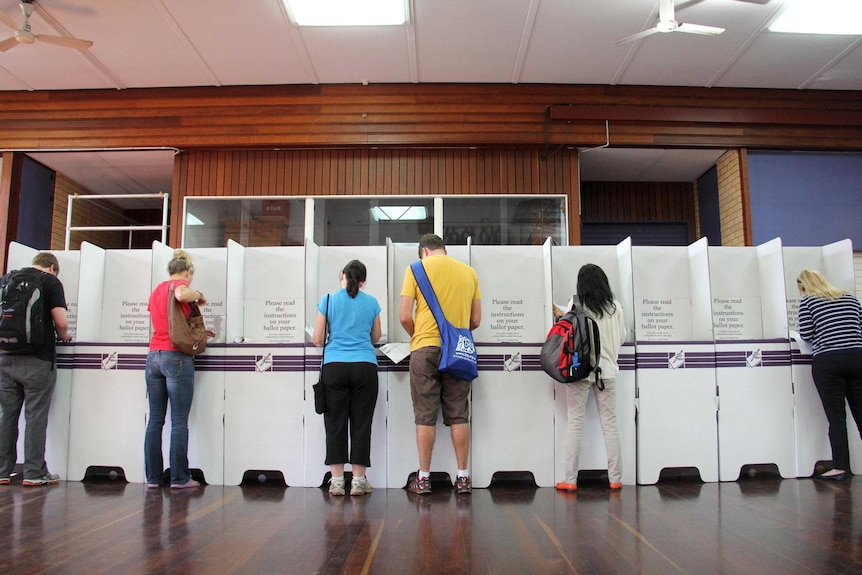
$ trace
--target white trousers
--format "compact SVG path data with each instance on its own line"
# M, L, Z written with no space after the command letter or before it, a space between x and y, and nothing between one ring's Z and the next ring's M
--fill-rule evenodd
M621 459L621 451L615 409L615 379L604 379L605 389L601 391L589 381L584 380L566 384L567 412L568 422L566 438L567 444L566 467L566 483L577 484L583 425L589 395L591 388L594 395L603 433L608 459L608 477L610 483L621 483L622 474Z

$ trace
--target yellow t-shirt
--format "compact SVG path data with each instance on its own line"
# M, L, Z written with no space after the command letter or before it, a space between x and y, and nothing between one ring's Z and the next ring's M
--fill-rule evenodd
M473 300L481 299L481 295L477 275L473 268L447 255L428 256L422 260L430 283L433 287L443 313L449 322L460 329L469 327L472 304ZM416 309L414 321L414 331L410 344L411 351L430 346L440 346L440 337L436 321L423 296L413 275L412 269L408 266L400 295L416 299Z

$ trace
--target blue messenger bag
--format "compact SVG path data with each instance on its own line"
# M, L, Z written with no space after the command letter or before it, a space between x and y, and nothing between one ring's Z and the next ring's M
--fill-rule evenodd
M421 291L437 323L441 340L441 359L438 368L441 373L448 373L461 380L472 381L478 376L477 355L472 333L469 328L456 328L445 317L421 261L417 261L411 265L414 276Z

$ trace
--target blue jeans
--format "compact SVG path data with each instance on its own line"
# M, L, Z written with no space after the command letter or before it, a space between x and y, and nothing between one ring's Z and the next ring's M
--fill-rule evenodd
M171 414L170 466L171 485L186 483L190 478L188 459L188 419L192 403L194 388L194 357L180 352L168 351L150 351L147 357L146 372L146 380L149 403L149 416L145 436L145 464L146 480L148 484L161 484L163 475L162 430L166 417L168 403L170 402Z
M18 355L0 355L0 477L8 478L13 470L17 457L17 446L19 417L23 406L25 414L24 456L23 477L28 480L38 478L49 474L45 460L46 438L49 411L57 375L53 362L40 359L34 356Z

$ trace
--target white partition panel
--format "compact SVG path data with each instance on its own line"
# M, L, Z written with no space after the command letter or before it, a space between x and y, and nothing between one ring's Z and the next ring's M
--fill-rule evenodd
M57 344L57 379L50 408L47 430L45 458L51 472L60 474L62 478L66 478L67 474L69 439L69 423L74 351L74 343L66 344ZM78 290L78 281L80 261L80 251L51 251L57 257L60 267L59 278L63 284L68 311L69 333L74 340L76 336ZM7 271L31 266L33 257L40 251L16 242L10 242L7 263ZM19 424L19 435L17 447L18 462L24 462L25 417L23 409Z
M713 315L716 344L716 378L719 392L719 411L718 415L720 480L728 481L738 480L743 465L774 463L783 477L796 477L792 387L789 341L785 338L767 340L764 335L786 333L786 314L774 313L770 315L779 325L765 325L763 309L776 309L785 300L780 241L773 241L757 249L749 247L709 247L709 256Z
M559 306L564 306L576 293L578 272L583 265L590 263L600 266L605 272L615 296L622 306L626 325L631 339L633 320L633 309L631 279L631 245L629 239L617 246L581 246L553 247L551 251L554 296L553 301ZM636 450L634 345L624 345L621 350L619 359L620 369L616 379L616 412L622 455L623 483L629 485L636 484ZM585 471L607 470L607 452L592 389L589 399L584 424L579 469ZM566 384L556 383L555 439L555 481L565 481L567 413Z
M224 483L230 485L240 484L246 471L281 471L288 485L302 485L302 458L304 391L303 384L304 356L305 294L304 253L303 247L270 247L242 248L237 244L228 247L228 266L229 286L226 324L236 343L226 344L224 366ZM240 308L233 300L236 295L236 276L242 277L242 318L232 317Z
M409 356L396 365L386 359L382 362L387 374L388 403L387 418L387 486L396 488L406 486L409 474L418 470L418 458L415 422L410 391ZM410 338L399 323L400 297L404 276L409 265L418 260L417 244L407 245L403 244L395 245L388 243L389 300L388 307L389 342L409 343ZM448 428L442 423L442 415L437 419L436 432L436 441L432 456L431 471L448 473L454 482L457 463ZM470 262L467 246L447 246L448 255L466 263Z
M828 437L828 425L819 396L814 385L811 369L810 345L798 340L798 307L801 300L796 283L797 276L803 269L814 269L822 272L833 285L852 292L855 288L852 245L848 239L821 247L784 247L783 252L787 301L788 323L795 337L791 345L792 371L795 401L796 453L797 477L808 477L815 473L817 461L830 461L832 457ZM862 440L848 409L847 420L852 469L862 469Z
M216 332L216 337L209 339L206 351L195 358L195 384L193 400L188 422L189 428L188 458L190 469L201 469L207 484L224 484L224 354L226 294L227 248L186 249L191 256L195 269L192 288L204 292L208 303L201 308L208 328ZM159 242L153 242L153 287L169 278L167 267L173 255L173 249ZM163 449L167 455L170 443L170 408L163 432Z
M381 309L381 325L385 342L389 322L387 274L387 249L383 246L346 247L342 246L319 247L309 243L307 250L316 254L307 258L306 275L316 278L313 283L315 290L309 292L306 310L312 327L317 314L317 304L324 295L340 289L339 274L346 264L353 259L361 260L367 269L367 279L363 291L377 299ZM320 365L320 350L310 347L309 353L314 359L308 362L305 380L307 402L305 408L306 415L304 457L304 480L306 485L319 486L329 468L325 463L325 433L323 416L314 413L312 385L318 381ZM378 370L379 392L372 426L371 465L367 470L367 476L372 487L387 487L387 377L384 370ZM346 470L351 471L348 464Z
M80 268L80 285L87 287L79 292L78 319L78 333L80 341L76 346L75 367L72 386L68 475L71 480L82 480L89 466L122 467L129 482L144 482L143 445L147 404L144 371L150 329L147 305L151 289L152 250L105 250L85 243L81 245Z
M707 247L704 239L688 247L632 246L638 402L637 443L637 481L641 484L656 483L663 468L696 467L704 481L718 481L715 361L712 328Z
M479 358L479 377L473 382L472 405L472 483L478 487L488 487L495 472L530 471L539 486L554 486L554 416L555 408L553 383L542 370L538 358L541 345L545 338L551 312L551 302L547 301L545 284L550 280L542 246L471 246L470 262L478 274L482 296L482 323L474 332Z

